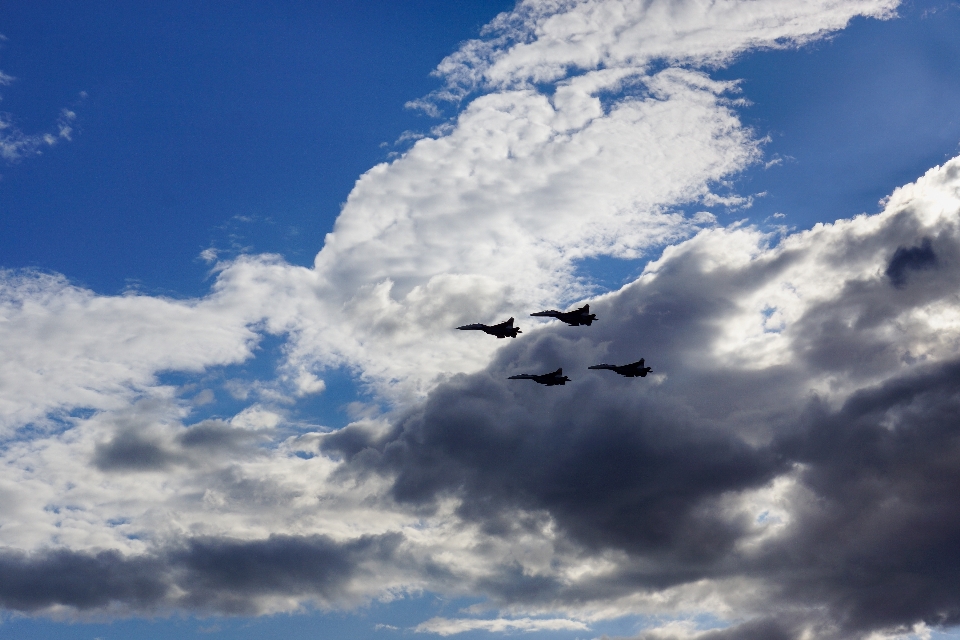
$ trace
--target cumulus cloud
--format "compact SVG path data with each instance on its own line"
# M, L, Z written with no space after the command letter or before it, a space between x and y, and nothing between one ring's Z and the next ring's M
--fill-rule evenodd
M250 356L258 336L249 326L257 317L245 313L243 308L215 293L201 301L181 301L145 296L101 296L68 283L62 276L30 272L1 271L0 278L0 348L5 357L0 362L0 427L7 433L26 424L44 422L49 415L80 408L96 410L122 409L143 393L170 394L170 389L157 388L156 373L167 370L199 372L207 367L242 361Z
M33 576L43 597L33 604L10 597L8 606L23 609L186 606L229 612L279 610L309 601L325 606L376 593L421 588L486 594L503 607L541 614L561 610L579 624L616 613L712 611L715 615L778 613L776 621L762 617L719 631L650 631L645 637L799 637L813 630L821 637L853 637L957 620L954 550L959 532L954 511L958 356L957 285L960 274L960 158L893 194L884 213L823 225L772 244L772 238L752 228L711 229L666 251L636 283L592 302L602 321L588 329L550 326L505 347L485 371L442 383L422 404L391 423L365 421L331 433L293 436L278 450L258 446L281 423L264 419L178 424L175 403L145 402L123 420L105 412L52 439L12 447L4 490L47 499L44 511L69 548L7 557L11 575ZM304 536L349 555L351 562L329 560L334 575L259 581L256 561L248 578L221 579L230 549L278 564L284 553L270 544L309 555ZM512 383L510 372L562 363L575 381L560 390ZM624 379L585 369L600 360L627 360L643 355L663 378ZM939 266L914 272L899 286L886 273L904 251L926 245ZM57 561L90 568L83 594L55 582ZM496 621L432 620L423 630L451 633L465 622L486 629ZM96 517L130 538L118 553ZM63 484L76 484L59 498L49 489L57 467ZM131 493L151 509L130 519ZM224 562L193 560L197 548ZM44 468L43 477L12 476Z
M752 228L712 229L669 249L635 283L591 303L601 321L588 330L554 326L504 348L485 372L451 379L384 433L361 432L353 426L325 436L323 446L346 457L350 468L391 478L394 500L422 508L454 499L457 514L493 538L518 542L535 530L551 531L553 566L504 557L499 574L477 584L505 606L525 604L528 610L561 610L587 617L617 601L623 609L765 613L778 609L795 622L759 621L704 637L800 637L815 630L818 637L856 637L917 624L954 624L960 621L960 596L952 584L960 522L951 501L959 479L957 429L960 319L960 159L955 159L894 194L882 214L845 220L786 237L772 247L770 237ZM633 361L642 355L664 376L658 383L586 370L600 360ZM574 380L564 388L522 387L505 378L518 370L553 370L559 363ZM937 269L915 270L902 283L887 276L914 248L936 258ZM578 552L598 560L593 571L584 571Z
M88 305L115 306L115 322L134 327L148 307L164 307L156 320L161 336L139 327L137 344L168 345L169 327L180 326L189 334L181 352L194 361L186 366L156 347L156 358L140 352L130 363L91 344L75 345L97 361L63 357L64 366L43 366L38 357L62 358L61 340L111 341L111 321L95 314L77 317L70 326L22 346L25 355L6 359L20 396L34 399L3 411L21 425L56 407L92 406L140 388L153 372L218 366L248 355L251 339L243 329L262 321L261 329L288 337L283 375L301 396L322 391L320 374L325 368L347 366L379 393L395 401L416 399L450 373L480 370L499 345L486 340L463 340L448 329L466 323L500 321L531 306L554 305L589 294L592 284L576 275L576 261L593 256L637 257L713 223L710 214L685 215L682 206L724 202L721 181L760 158L760 140L741 124L734 109L735 83L714 81L691 64L718 63L747 48L801 42L838 28L855 15L887 16L893 5L889 0L849 3L815 2L662 3L526 2L498 20L488 39L467 43L451 60L458 60L483 44L496 59L484 75L530 78L531 82L485 81L485 92L468 104L444 133L419 140L405 155L362 175L311 269L294 268L266 255L219 264L215 293L204 300L176 303L146 298L101 298L51 279L5 274L7 297L47 314L67 296L89 296ZM504 23L524 33L521 46L496 35ZM202 331L220 332L222 338L194 349L190 341ZM463 75L450 60L438 70L445 78ZM673 63L657 72L648 65L657 58ZM70 371L83 361L84 372Z
M870 633L905 634L917 624L951 624L960 614L952 576L959 523L952 505L957 482L956 451L960 260L960 158L895 192L882 214L843 220L779 240L752 228L710 229L665 251L635 283L592 301L601 321L588 329L551 325L507 345L484 371L451 379L393 421L365 421L333 433L284 435L282 417L256 408L233 420L182 424L179 403L161 398L142 400L126 413L103 411L54 436L8 444L3 474L5 565L12 579L5 606L27 611L196 609L231 613L287 610L309 603L327 607L423 589L485 595L524 617L432 619L418 630L438 633L541 625L558 619L572 625L630 612L755 617L722 630L704 631L673 625L644 632L643 638L868 637ZM559 362L574 381L563 389L519 385L505 378L519 369L553 368ZM644 355L661 378L629 379L585 368L601 360L628 361ZM914 246L935 254L937 268L916 270L899 286L888 277L889 267Z
M287 334L290 373L346 364L393 401L416 399L450 373L480 370L498 346L486 340L464 341L448 332L453 325L500 321L529 307L572 301L593 291L589 280L577 277L576 261L602 254L632 259L714 223L710 214L686 215L682 208L699 204L741 206L750 200L726 192L721 181L760 159L760 138L741 124L736 114L737 84L713 80L695 65L716 65L749 48L795 45L844 26L854 15L888 16L896 3L878 0L871 2L575 3L525 2L498 19L486 39L469 42L437 69L441 77L462 85L466 73L481 74L480 91L445 129L418 141L400 158L373 168L359 179L311 271L246 260L224 265L217 284L264 315L268 331Z
M446 88L427 100L470 100L448 127L360 177L312 269L292 266L271 255L216 263L214 291L198 300L96 295L55 275L4 271L0 280L0 409L4 440L0 473L2 606L29 612L195 610L243 614L341 605L429 590L455 595L485 595L505 612L494 619L433 619L420 631L571 629L630 613L710 614L732 622L724 631L665 625L645 632L649 638L862 637L960 621L960 598L955 585L959 528L953 500L960 477L955 425L960 371L960 158L892 193L882 214L842 220L783 237L684 213L687 206L745 203L721 182L761 157L761 142L736 117L736 84L712 80L704 70L751 48L794 46L842 27L855 15L889 16L895 2L524 2L439 67ZM539 324L509 343L450 331L459 324L494 321L587 296L592 283L577 276L576 261L597 255L658 256L634 283L590 300L601 321L589 328ZM299 398L324 392L324 369L345 366L393 408L335 432L293 423L284 409ZM275 380L236 383L228 390L250 406L233 417L190 419L216 393L197 378L187 393L161 381L164 371L200 373L249 359L267 332L285 339ZM513 383L508 375L561 367L574 380L563 388ZM629 363L644 356L654 375L631 380L585 367L600 362Z

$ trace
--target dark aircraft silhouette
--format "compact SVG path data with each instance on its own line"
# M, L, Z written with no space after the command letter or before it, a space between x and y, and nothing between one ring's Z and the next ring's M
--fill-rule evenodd
M531 374L522 374L511 376L507 379L529 379L541 384L548 386L565 385L570 379L562 374L562 368L558 368L555 372L537 375Z
M600 364L588 367L590 369L604 369L611 370L622 376L629 377L644 377L653 370L652 368L644 366L644 358L638 361L630 364L620 365Z
M597 316L589 313L589 303L578 309L567 312L562 312L555 310L549 310L533 313L530 316L543 317L554 317L566 323L571 326L585 325L590 326Z
M520 329L513 326L514 318L511 317L506 321L490 326L478 323L456 327L460 330L480 330L490 335L495 335L498 339L508 337L515 338L518 334L523 332Z

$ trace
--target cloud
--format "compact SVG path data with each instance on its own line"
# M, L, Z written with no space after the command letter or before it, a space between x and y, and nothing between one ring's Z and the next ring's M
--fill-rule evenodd
M200 371L207 367L239 362L249 357L259 337L249 326L257 317L247 314L237 300L227 300L215 294L201 301L181 301L139 295L101 296L68 283L64 277L33 272L1 271L0 284L0 349L5 354L0 366L0 383L5 391L0 396L0 427L7 431L45 419L51 413L78 408L99 410L123 408L143 393L170 394L170 390L157 389L156 374L163 370Z
M41 154L44 148L54 146L64 140L68 141L72 140L73 128L77 115L72 109L62 108L56 120L54 130L36 134L26 134L16 125L16 121L13 115L0 112L0 157L9 164L15 163L26 157ZM18 79L0 70L0 87L10 85ZM87 97L86 92L80 92L79 97L81 101ZM0 33L0 42L7 39Z
M41 154L44 148L53 146L63 140L72 141L73 124L76 119L76 113L70 109L64 108L60 112L55 125L55 131L36 134L26 134L17 126L13 117L6 113L0 113L0 157L8 163L15 163L26 157ZM16 79L0 71L0 86L10 85Z
M885 273L895 287L905 287L907 272L913 270L922 270L934 268L937 264L936 254L932 250L930 238L925 238L920 246L907 248L899 246L888 266Z
M126 557L116 552L83 553L60 549L28 555L8 552L0 555L0 570L5 575L0 590L0 604L6 608L23 611L92 610L113 610L118 613L161 610L179 607L211 613L252 614L268 612L271 599L285 610L291 601L306 599L323 606L342 601L347 582L363 571L364 562L390 558L400 540L399 536L364 537L340 543L317 535L301 537L272 536L264 540L249 541L213 538L193 538L158 553Z
M671 622L655 628L648 629L636 636L634 640L787 640L791 640L796 637L797 632L794 621L781 619L762 618L732 625L726 628L705 630L697 630L693 624L685 622Z
M596 612L616 601L632 611L700 609L758 614L780 609L797 623L751 622L778 627L781 637L799 637L815 627L819 637L860 637L919 624L960 623L960 594L953 587L960 516L951 499L960 480L956 415L960 405L960 308L955 300L960 280L960 159L955 159L894 193L882 214L839 221L786 237L774 247L762 232L746 228L708 230L668 250L635 283L592 302L600 321L588 330L551 326L504 348L485 372L446 381L384 433L349 427L324 437L324 447L345 457L349 468L390 478L393 499L423 509L453 500L457 516L507 545L550 530L553 567L503 557L497 574L478 579L477 586L505 606L524 606L530 611ZM585 369L600 360L631 361L641 356L665 376L659 384ZM937 255L937 269L917 271L896 287L886 274L907 246ZM561 364L574 381L563 388L519 386L505 378L518 370L551 370ZM758 637L748 625L715 637ZM597 561L594 571L584 571L582 553Z
M831 637L838 630L828 625L801 625L793 616L780 614L777 618L765 617L739 622L724 628L706 629L697 629L695 625L684 621L675 621L656 627L645 630L631 640L791 640L795 638L818 637ZM875 632L868 635L869 640L931 640L930 628L925 623L918 623L910 627L903 627L885 632Z
M484 595L510 615L493 619L434 619L422 631L573 625L634 613L711 614L734 622L728 631L656 630L682 637L859 637L957 621L955 491L960 262L960 158L891 194L882 214L838 221L778 239L749 226L718 227L713 216L686 215L684 207L748 202L721 183L761 158L762 141L737 118L737 84L715 81L704 71L749 49L794 46L843 27L854 15L889 16L893 2L767 2L525 2L440 66L447 97L470 100L446 127L360 177L312 269L292 266L271 255L215 263L213 292L196 300L98 295L50 274L5 271L0 278L0 414L5 438L0 469L0 530L3 607L32 612L192 610L231 613L290 611L305 605L338 606L430 590L453 595ZM588 329L536 324L508 343L450 330L461 324L505 319L593 294L592 283L576 274L577 260L598 255L657 257L633 284L590 300L600 320ZM342 365L392 408L335 432L293 422L287 409L300 397L323 392L323 371ZM199 375L251 359L265 333L284 338L275 379L233 382L227 391L250 405L232 417L197 420L193 411L214 392ZM509 374L562 367L574 381L561 389L511 382ZM631 362L644 356L657 375L635 380L585 368L599 362ZM196 373L190 385L164 384L163 372Z
M715 223L712 215L685 215L683 206L739 204L750 201L723 189L721 181L760 160L761 141L735 114L737 83L714 81L694 65L717 65L750 48L796 45L843 27L854 15L889 16L896 2L649 3L527 2L499 18L483 40L469 42L437 69L442 78L481 89L446 128L418 141L400 158L373 168L360 178L309 272L246 260L224 266L218 281L223 290L258 298L270 332L288 333L290 371L348 364L377 391L395 402L416 399L449 374L482 369L498 345L488 341L463 341L448 330L463 323L500 321L527 308L576 300L594 291L590 281L576 276L576 261L604 254L633 259ZM278 301L276 291L291 293Z
M446 80L446 86L431 96L434 100L458 100L478 89L527 87L533 84L552 82L593 69L618 70L612 77L641 73L654 60L674 65L721 66L748 49L798 46L845 26L854 16L891 17L898 3L889 1L834 2L830 0L791 2L780 0L760 3L680 1L633 2L629 0L587 0L567 2L521 1L514 11L504 13L485 28L486 39L468 41L440 64L435 74Z
M449 327L502 320L531 306L556 305L589 294L593 285L576 274L576 261L593 256L638 257L714 223L710 215L685 216L682 207L703 202L741 202L731 194L715 193L721 181L760 159L760 140L741 124L733 108L736 83L715 81L689 65L719 62L748 47L781 46L815 37L842 26L854 15L888 16L893 4L887 0L851 3L686 3L673 13L662 3L524 3L499 21L525 34L517 47L496 35L464 45L464 55L483 42L495 59L489 77L533 77L530 66L540 55L551 72L535 76L540 85L492 80L444 132L419 140L400 159L374 167L360 178L311 270L290 266L270 256L250 256L218 264L214 294L197 301L171 301L143 296L100 297L53 277L8 273L3 276L11 328L27 338L6 346L5 378L14 386L3 417L8 425L24 425L57 410L116 407L145 390L157 370L201 370L247 359L256 340L249 326L287 337L282 377L296 387L293 397L319 392L324 368L347 366L380 395L394 402L413 401L452 373L481 370L499 345L487 340L462 340ZM37 325L25 310L45 318L67 303L78 307L68 326L55 319ZM653 72L647 63L660 57L679 64ZM440 73L457 75L445 62ZM687 57L667 53L691 50Z
M476 630L483 630L491 632L498 632L521 631L526 632L539 631L588 630L588 626L579 621L563 619L533 619L529 618L511 619L500 618L494 619L475 619L467 618L455 619L433 618L415 626L414 631L424 633L432 633L445 636Z

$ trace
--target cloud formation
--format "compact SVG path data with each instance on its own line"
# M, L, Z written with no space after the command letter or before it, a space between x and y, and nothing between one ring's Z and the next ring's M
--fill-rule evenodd
M864 637L875 631L954 623L960 614L952 577L959 522L952 500L960 475L956 460L960 253L960 158L894 193L885 210L777 239L752 228L711 229L668 249L637 282L591 302L601 319L591 328L550 325L507 345L483 372L454 377L391 423L365 421L333 433L290 436L278 450L261 445L278 439L277 421L263 415L184 426L177 422L177 404L145 400L126 416L102 411L56 437L8 446L4 503L25 512L45 490L51 524L67 545L7 551L8 607L22 610L191 608L232 613L285 610L304 602L333 607L374 595L426 588L449 593L485 594L506 609L581 623L623 613L709 611L718 616L757 617L723 631L705 632L666 626L640 637ZM521 386L505 378L519 369L553 368L559 362L575 381L561 389ZM600 360L626 361L642 355L655 367L656 375L632 380L585 368ZM913 270L900 286L889 278L890 265L915 246L936 256L936 268ZM450 633L468 623L437 619L420 631ZM130 536L120 548L103 530ZM75 483L58 501L52 486ZM497 622L464 618L475 628ZM124 520L133 505L147 510Z
M669 249L633 284L591 303L601 321L591 328L552 327L504 348L486 371L446 382L387 432L364 437L356 426L325 436L324 447L346 456L350 468L391 478L393 499L422 509L453 498L459 516L498 540L519 540L535 529L552 532L553 566L502 561L501 575L482 582L487 592L503 604L587 615L618 600L621 607L650 612L666 604L759 615L778 610L795 622L758 621L716 637L759 637L751 629L775 625L781 637L854 637L915 624L956 624L960 619L960 594L953 588L960 513L951 503L960 479L957 427L960 326L960 158L894 193L882 214L844 220L783 238L771 247L771 237L749 228L714 229ZM574 381L561 390L520 387L505 378L518 369L549 370L561 363ZM661 379L628 379L585 369L602 358L628 362L644 355ZM888 276L908 256L936 256L913 259L936 269L914 269L901 281ZM593 572L557 561L587 553L598 562Z
M888 16L896 3L889 0L849 3L814 1L791 3L770 1L716 3L526 2L498 19L487 39L468 42L437 70L442 76L459 83L465 65L484 76L483 91L434 137L422 138L400 158L373 168L359 179L312 269L295 268L268 256L250 256L220 265L213 295L201 300L177 303L136 296L110 298L67 288L64 282L9 273L3 279L12 303L3 313L22 319L21 298L42 314L64 302L63 296L89 297L89 304L117 307L116 321L138 323L145 313L156 315L158 327L183 326L191 342L202 324L232 336L232 344L217 340L183 349L194 359L187 367L157 347L156 357L137 357L133 366L105 352L119 348L88 345L66 364L84 361L82 375L60 376L60 393L46 396L51 381L36 378L36 371L59 375L35 360L45 352L60 358L59 329L42 340L21 341L18 347L31 355L6 360L8 380L33 380L39 390L19 389L28 396L44 396L29 408L12 408L20 425L46 412L80 406L101 407L88 396L141 393L152 372L219 366L249 356L251 324L288 339L283 380L302 380L308 389L321 389L312 377L330 367L347 366L393 402L415 400L449 374L482 369L498 346L486 340L465 341L447 331L451 325L502 320L527 308L573 300L592 292L590 281L577 277L577 260L601 255L634 258L714 223L711 214L696 211L700 205L745 205L749 199L728 192L721 182L760 158L760 140L736 117L736 83L714 81L693 65L718 64L749 48L784 46L821 36L857 15ZM84 340L109 341L113 333L93 316L76 319ZM479 46L489 53L487 66L464 62ZM177 341L165 329L150 340L155 347ZM503 39L506 26L518 35Z
M524 2L440 65L445 87L425 104L468 99L454 121L359 179L312 269L291 266L274 256L247 256L217 265L213 292L199 300L97 295L56 276L21 271L0 274L0 415L4 439L0 472L2 606L27 612L147 612L184 608L206 612L253 613L336 606L430 590L453 595L484 595L505 612L496 619L433 619L417 630L444 634L469 629L573 628L620 615L709 613L733 622L727 630L705 631L674 624L643 632L649 638L855 637L960 621L955 581L960 520L953 500L960 478L955 421L960 371L960 158L892 193L881 212L779 236L741 225L724 228L698 209L714 203L745 206L747 197L727 191L722 181L761 158L761 141L737 120L736 84L712 80L705 71L749 49L794 46L843 27L854 15L889 17L895 2ZM588 295L591 283L577 276L577 261L591 256L646 257L668 245L635 282L589 301L600 320L590 328L535 324L510 343L450 331L459 324L494 321ZM162 382L164 372L200 373L250 359L264 333L286 338L277 375L237 416L191 421L193 406L215 396L202 378L180 388ZM283 408L300 396L321 391L324 369L345 365L394 409L336 431L292 422ZM574 381L556 389L512 382L508 375L561 367ZM586 369L597 362L631 363L642 356L655 372L642 380Z

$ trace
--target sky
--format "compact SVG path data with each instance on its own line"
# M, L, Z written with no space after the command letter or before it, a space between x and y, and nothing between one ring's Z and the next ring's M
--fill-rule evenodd
M946 0L544 0L423 2L265 3L7 3L0 12L0 636L22 638L409 637L678 640L960 637L960 508L960 391L960 4ZM576 328L528 314L589 304L598 321ZM511 318L524 330L515 340L454 329ZM641 359L653 369L644 379L586 367ZM507 377L560 368L572 381L553 388Z

